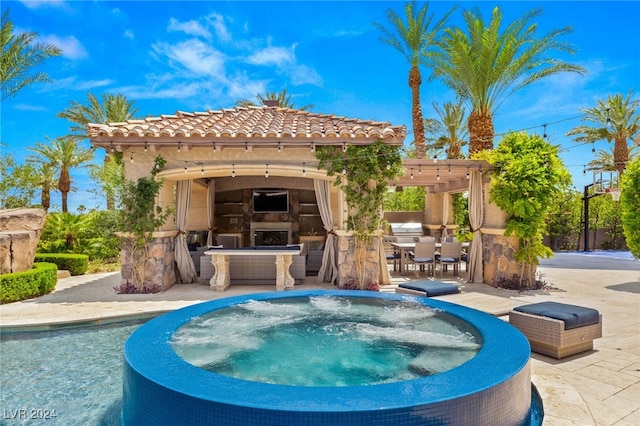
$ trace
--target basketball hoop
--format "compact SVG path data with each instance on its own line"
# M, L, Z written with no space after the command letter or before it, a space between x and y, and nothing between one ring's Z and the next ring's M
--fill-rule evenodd
M620 188L612 188L608 191L611 196L613 201L617 203L620 199L621 193Z

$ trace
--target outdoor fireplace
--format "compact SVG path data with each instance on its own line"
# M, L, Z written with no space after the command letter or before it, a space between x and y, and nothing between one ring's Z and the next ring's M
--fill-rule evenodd
M251 222L250 224L251 246L283 245L291 244L291 222Z

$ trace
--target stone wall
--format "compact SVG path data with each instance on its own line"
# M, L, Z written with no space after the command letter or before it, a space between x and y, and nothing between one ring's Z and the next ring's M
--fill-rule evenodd
M147 289L164 291L173 286L176 282L175 257L175 237L178 232L172 231L167 232L157 232L153 233L153 240L149 249L149 256L147 260L144 272L144 284ZM123 244L120 255L121 271L121 284L125 284L128 282L135 283L135 279L131 263L131 255L127 247L127 244Z
M0 210L0 274L25 271L32 268L37 247L46 219L46 212L42 209L36 209L20 208L20 209Z

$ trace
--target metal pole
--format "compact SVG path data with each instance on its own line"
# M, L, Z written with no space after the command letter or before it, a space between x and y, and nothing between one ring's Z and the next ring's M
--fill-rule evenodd
M584 186L584 195L583 199L584 203L584 248L583 248L585 252L590 252L589 243L589 198L588 189L592 184Z

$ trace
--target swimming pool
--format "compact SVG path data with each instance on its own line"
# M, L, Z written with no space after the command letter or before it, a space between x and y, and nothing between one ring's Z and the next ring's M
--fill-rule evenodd
M122 350L125 340L143 321L128 321L113 324L42 332L12 333L3 333L0 340L0 357L2 361L0 372L1 389L0 394L0 425L18 425L39 424L71 426L76 425L120 425L122 398Z

